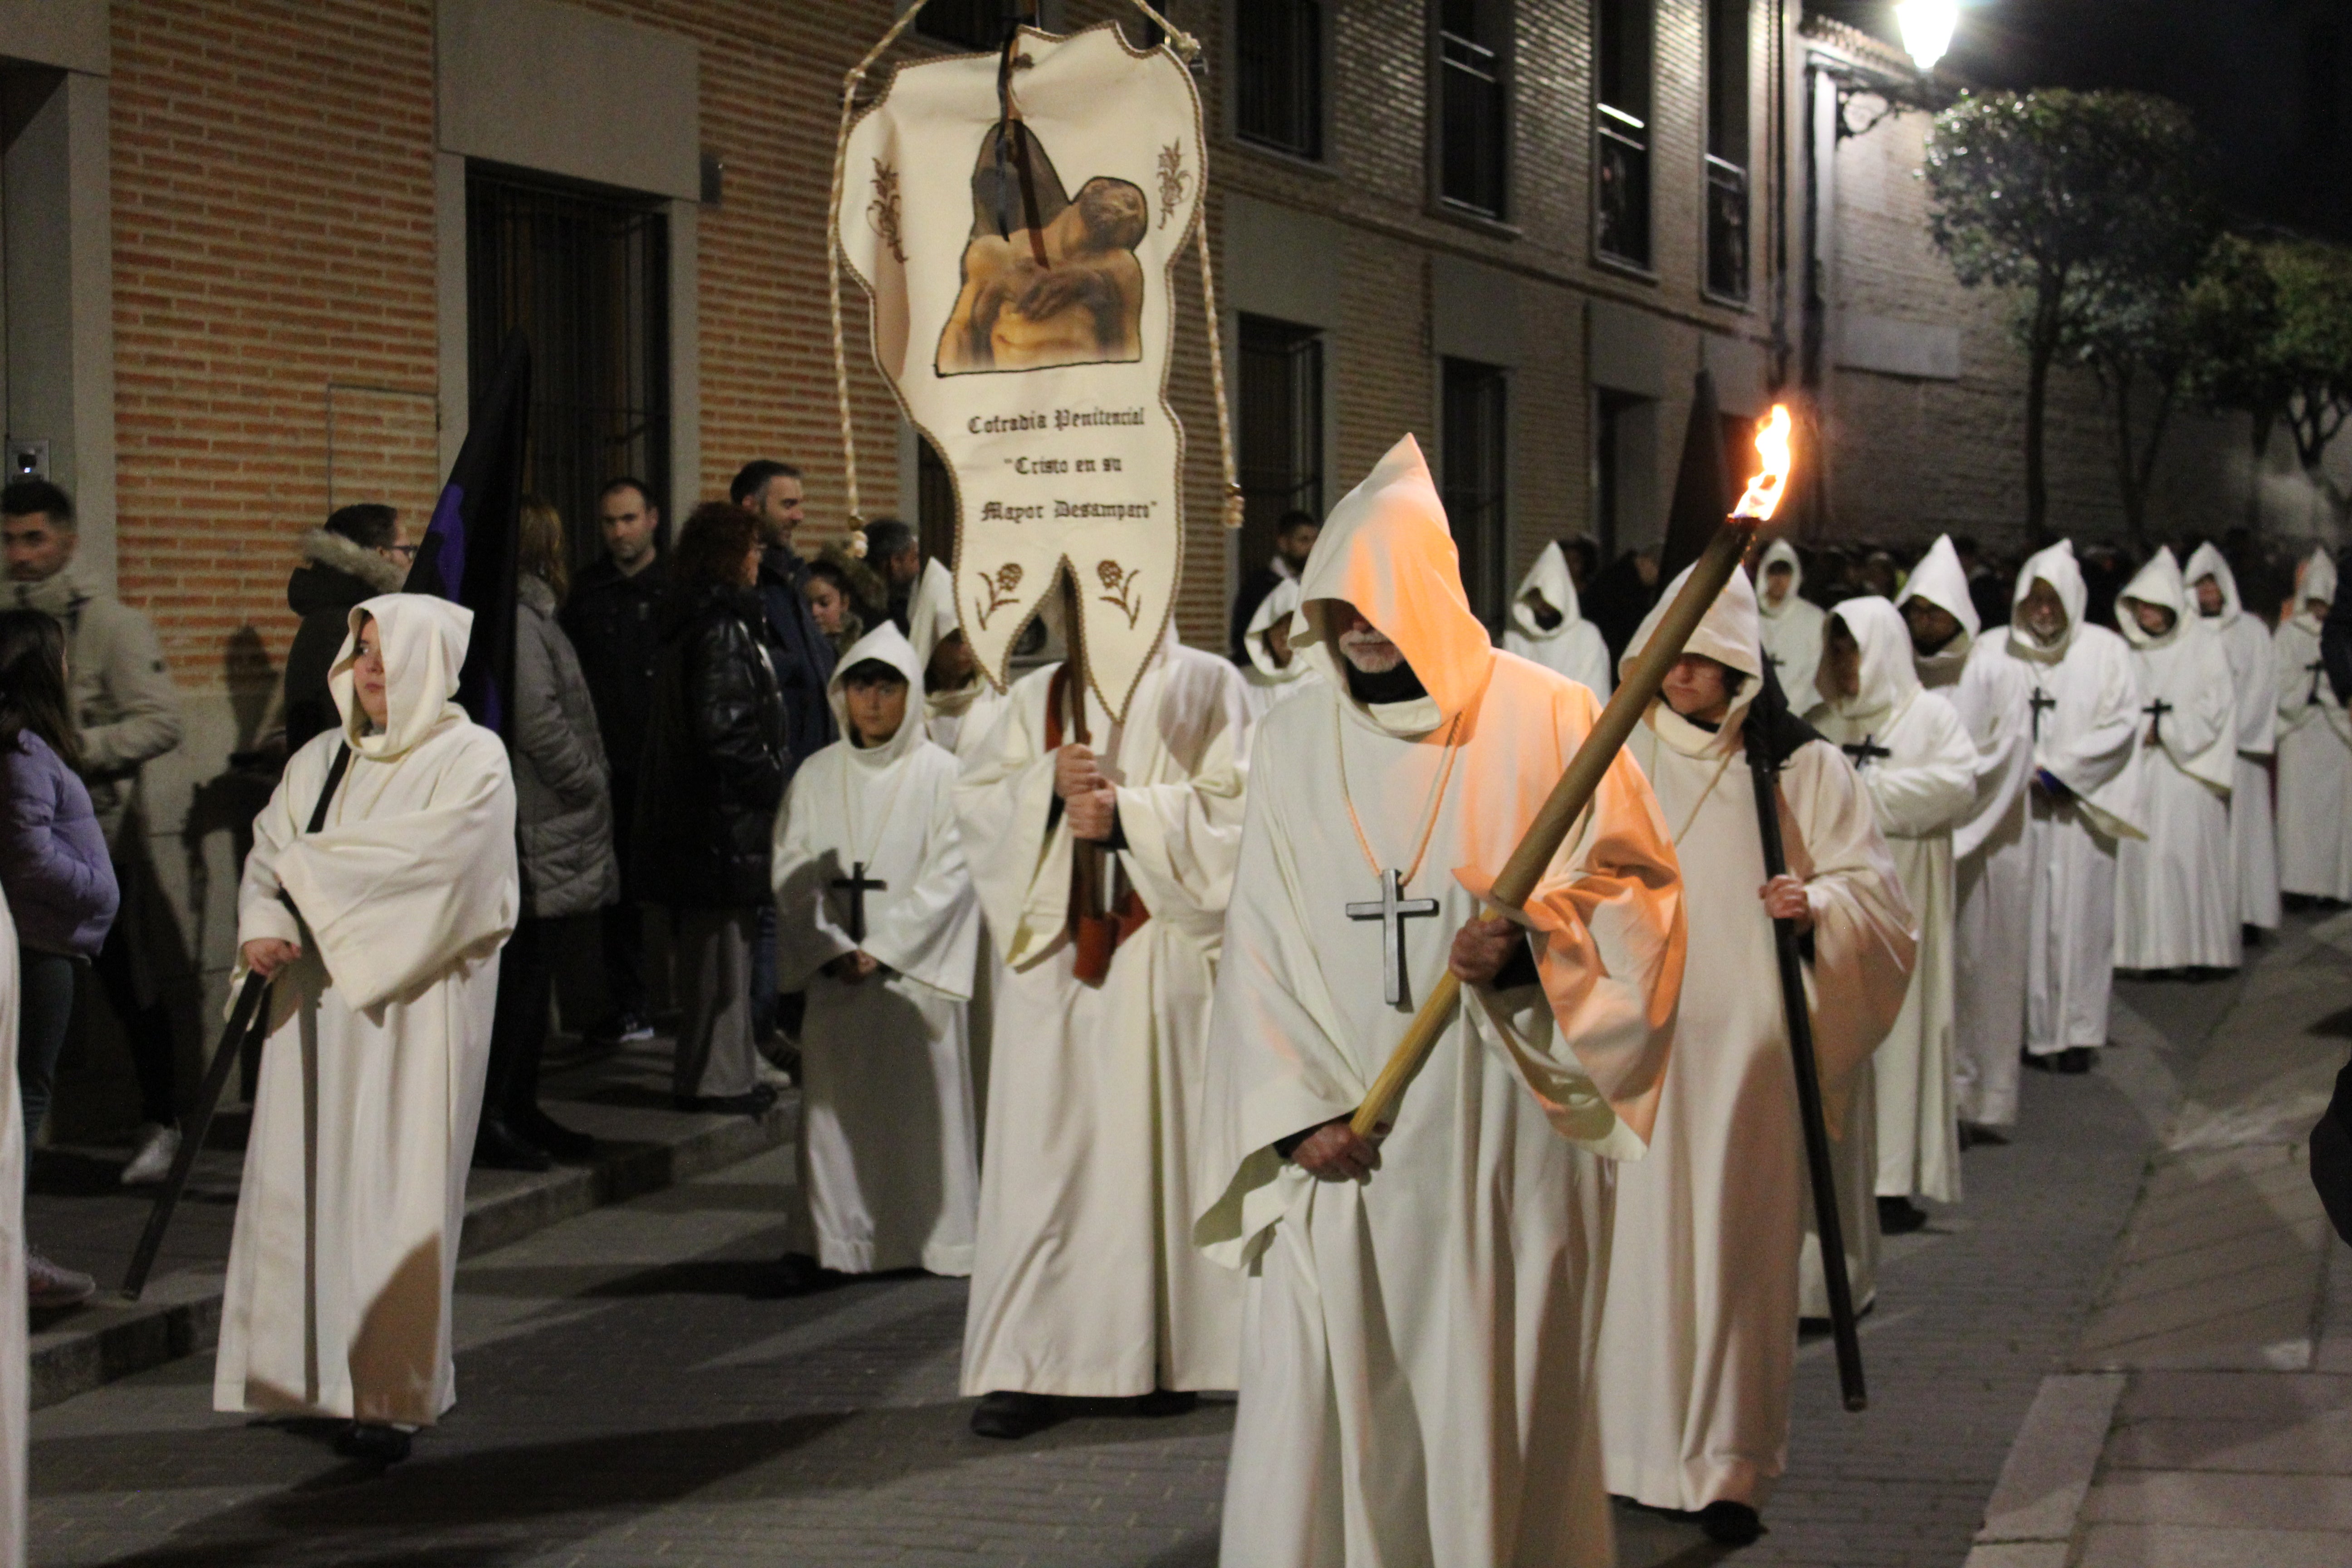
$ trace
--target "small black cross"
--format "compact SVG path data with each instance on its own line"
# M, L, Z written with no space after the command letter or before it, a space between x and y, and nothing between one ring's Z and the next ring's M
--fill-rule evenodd
M1842 745L1841 749L1853 759L1857 771L1868 766L1872 761L1890 757L1892 752L1887 749L1874 744L1874 735L1866 733L1863 742Z
M866 862L856 862L850 879L833 879L829 886L848 890L850 906L847 931L853 942L862 943L866 936L865 901L864 895L868 890L885 890L887 883L865 878Z
M2323 659L2315 659L2305 667L2311 673L2311 682L2306 700L2306 706L2317 705L2320 681L2326 667Z
M2037 743L2040 737L2040 727L2043 711L2057 705L2055 699L2048 696L2037 685L2030 699L2030 704L2032 709L2032 738Z
M2142 710L2151 716L2150 744L2161 744L2160 728L2162 716L2167 712L2175 710L2173 706L2158 697Z
M1377 900L1347 903L1344 910L1349 919L1359 921L1379 921L1382 922L1383 990L1385 1003L1395 1007L1404 1004L1405 919L1437 915L1440 906L1435 899L1407 900L1402 899L1402 872L1392 869L1381 874L1381 897Z

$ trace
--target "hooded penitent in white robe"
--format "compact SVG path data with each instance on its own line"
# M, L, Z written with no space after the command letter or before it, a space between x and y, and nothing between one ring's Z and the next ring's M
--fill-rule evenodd
M1923 1195L1949 1204L1961 1196L1952 1048L1954 1005L1952 833L1976 808L1979 754L1966 726L1946 698L1924 689L1916 674L1911 640L1901 614L1883 597L1845 600L1830 616L1848 627L1861 650L1857 695L1826 701L1808 720L1847 754L1858 772L1920 931L1916 963L1901 1012L1872 1058L1876 1135L1874 1193L1882 1196Z
M2297 895L2352 901L2352 722L2321 665L2320 635L2326 610L2337 590L2336 566L2325 549L2315 551L2302 569L2293 614L2282 622L2274 636L2277 725L2277 842L2282 891Z
M455 1401L450 1308L467 1179L480 1109L497 986L498 955L519 912L514 790L504 744L453 700L473 618L464 607L424 595L385 595L353 607L351 626L373 616L387 677L387 724L371 729L354 690L352 636L331 668L330 687L344 722L298 751L257 818L239 893L238 945L266 937L300 943L303 955L278 973L235 1224L215 1381L215 1409L339 1416L378 1424L430 1425ZM306 832L339 745L353 753L320 833Z
M1798 1325L1800 1252L1811 1203L1772 923L1759 895L1766 881L1754 787L1741 733L1762 669L1754 589L1736 573L1687 648L1747 675L1722 724L1711 732L1654 701L1628 744L1654 787L1683 868L1692 974L1682 994L1673 1054L1646 1157L1622 1168L1598 1370L1609 1490L1655 1507L1695 1510L1718 1500L1759 1506L1784 1465ZM1789 756L1777 776L1780 827L1790 871L1805 880L1812 914L1811 1024L1831 1129L1842 1129L1855 1079L1904 1005L1916 942L1914 920L1861 780L1833 744L1809 740ZM1620 671L1636 658L1680 588L1678 576L1626 649Z
M1454 1568L1603 1568L1613 1562L1589 1372L1608 1242L1608 1156L1637 1155L1654 1110L1684 952L1674 858L1649 790L1622 755L1525 908L1539 956L1524 987L1471 989L1399 1104L1376 1171L1365 1184L1318 1181L1273 1146L1357 1108L1448 960L1452 942L1598 715L1589 690L1491 647L1466 603L1443 510L1417 447L1408 437L1332 513L1304 571L1311 657L1325 677L1273 711L1259 752L1217 999L1202 1130L1202 1246L1248 1276L1241 1393L1223 1512L1224 1568L1384 1563ZM1333 600L1352 604L1401 648L1428 695L1371 708L1350 696L1329 617ZM1389 1002L1383 921L1351 918L1347 906L1381 900L1380 864L1406 874L1401 898L1438 906L1405 921L1398 1001Z
M969 1274L979 1182L971 1070L965 1017L978 955L979 919L954 816L955 760L923 734L921 672L908 642L887 621L844 653L827 689L844 739L815 752L797 770L776 826L772 869L778 904L779 985L806 992L800 1168L811 1234L798 1237L827 1269L869 1273L917 1266L940 1275ZM908 681L908 716L889 742L872 748L854 744L843 677L867 659L886 663ZM856 984L824 973L824 964L861 950L884 967Z
M2145 700L2141 725L2145 838L2122 840L2117 850L2116 963L2129 970L2236 966L2240 959L2241 927L2227 808L2235 772L2236 696L2226 648L2210 623L2197 614L2169 547L2161 547L2116 598L2117 624L2130 645ZM2144 631L2132 609L2132 601L2161 606L2175 616L2171 630L2159 637Z
M2197 584L2212 577L2223 601L2219 613L2205 619L2221 638L2230 664L2235 696L2235 752L2228 811L2237 892L2237 917L2242 924L2274 930L2281 921L2279 874L2268 761L2276 747L2277 685L2272 635L2262 620L2243 608L2231 569L2218 549L2208 542L2192 553L2183 574L2194 602Z
M2032 682L2028 697L2034 765L2025 847L2029 881L2025 1045L2035 1055L2105 1046L2114 970L2116 845L2121 838L2144 836L2144 783L2140 754L2147 705L2128 645L2118 633L2085 622L2086 588L2070 542L2063 540L2029 559L2015 581L2011 623L2000 647ZM2045 646L2022 625L2022 605L2035 581L2047 582L2059 595L2068 624L2053 642ZM2046 787L2053 778L2063 793Z
M1321 678L1314 663L1294 646L1287 663L1277 662L1267 636L1277 624L1288 623L1301 603L1298 580L1286 577L1269 592L1255 612L1242 639L1249 663L1243 670L1253 724L1281 700L1294 695Z
M21 992L20 958L15 922L4 898L0 900L0 1568L21 1568L26 1560L28 1420L29 1409L28 1330L24 1212L26 1151L16 1061Z
M984 740L1003 705L1003 696L986 679L977 675L961 689L926 691L919 711L929 741L954 755L961 758ZM951 577L946 566L935 558L927 561L909 602L908 641L919 671L926 671L940 642L960 629Z
M1503 637L1504 649L1570 677L1604 699L1614 689L1606 644L1599 629L1582 616L1577 590L1559 543L1548 542L1513 598ZM1558 613L1557 624L1547 630L1537 614L1540 605Z
M966 758L956 797L962 838L991 939L1005 966L997 972L977 1240L962 1370L963 1390L1110 1397L1235 1385L1240 1283L1193 1248L1193 1123L1214 970L1241 835L1249 724L1242 678L1230 662L1168 639L1143 673L1122 724L1113 724L1079 679L1057 683L1058 662L1015 681L987 742ZM1117 791L1121 850L1099 855L1108 905L1149 912L1116 949L1098 984L1078 979L1070 927L1074 841L1055 792L1047 696L1062 685L1061 743L1076 743L1071 695L1084 700L1089 743Z
M1759 564L1754 582L1759 616L1761 647L1774 667L1782 689L1800 710L1811 702L1826 626L1826 612L1802 596L1803 566L1795 550L1786 540L1775 540L1766 550ZM1763 598L1767 573L1776 564L1787 564L1791 574L1789 592L1777 606Z
M1956 981L1953 1012L1954 1108L1958 1120L1975 1126L2007 1126L2016 1121L2020 1047L2023 1038L2032 873L2027 842L2027 783L2032 768L2032 679L2024 665L2006 655L2000 636L1984 640L1967 578L1948 537L1939 536L1908 578L1896 607L1916 597L1944 610L1960 624L1959 634L1931 654L1914 656L1923 687L1949 700L1977 748L1973 803L1952 832L1955 911L1952 967Z

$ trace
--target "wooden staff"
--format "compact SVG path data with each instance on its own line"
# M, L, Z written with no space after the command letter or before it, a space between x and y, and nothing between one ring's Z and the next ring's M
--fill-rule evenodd
M1519 910L1535 887L1699 625L1737 568L1762 517L1744 514L1729 516L1703 552L1631 671L1625 676L1493 884L1484 913L1507 916ZM1399 1096L1432 1050L1458 999L1461 984L1449 966L1426 998L1350 1122L1358 1136L1370 1138L1388 1121Z

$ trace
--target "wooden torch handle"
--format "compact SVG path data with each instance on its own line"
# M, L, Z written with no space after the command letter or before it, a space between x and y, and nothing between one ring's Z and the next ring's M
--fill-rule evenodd
M1736 570L1759 522L1756 519L1735 515L1727 520L1698 560L1649 642L1608 703L1493 883L1486 914L1517 911L1533 890L1686 645ZM1391 1118L1396 1100L1433 1047L1459 997L1460 983L1449 967L1422 1005L1349 1123L1358 1136L1370 1137Z

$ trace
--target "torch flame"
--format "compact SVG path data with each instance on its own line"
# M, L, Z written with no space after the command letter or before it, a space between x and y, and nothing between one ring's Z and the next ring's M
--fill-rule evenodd
M1791 419L1785 405L1776 404L1759 429L1754 442L1762 461L1762 468L1749 482L1732 515L1769 521L1783 496L1791 463Z

